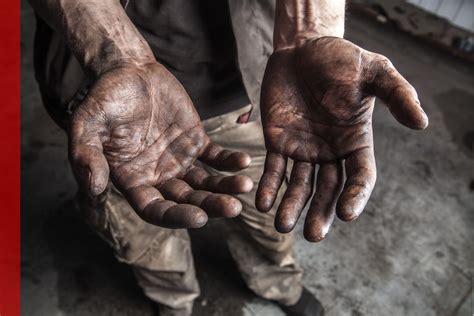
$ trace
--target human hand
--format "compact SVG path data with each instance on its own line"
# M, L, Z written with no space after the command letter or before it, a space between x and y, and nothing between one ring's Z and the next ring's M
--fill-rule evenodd
M263 212L271 210L286 170L287 157L294 161L290 182L276 215L275 228L285 234L293 229L305 205L313 193L315 165L319 165L316 183L316 189L305 220L304 235L308 241L321 241L328 232L336 213L343 221L352 221L361 214L370 196L376 180L376 170L373 146L372 125L372 114L376 95L388 106L393 116L402 124L413 129L425 129L428 124L428 118L421 108L415 89L400 75L386 57L365 50L344 39L335 37L322 37L318 39L308 40L301 45L275 51L269 59L262 86L261 99L262 120L267 151L266 165L257 191L256 204L258 209Z
M245 153L229 151L210 141L202 127L200 119L189 97L179 82L162 66L155 62L141 64L128 64L113 68L100 75L92 87L86 99L77 109L72 118L69 134L69 153L71 165L81 187L92 197L99 196L106 188L109 177L141 218L155 225L171 228L192 228L204 226L208 218L217 216L232 217L237 216L243 208L239 200L226 194L249 192L253 185L250 178L238 175L225 177L209 175L206 171L192 164L198 159L216 169L234 171L246 168L250 163L250 156Z

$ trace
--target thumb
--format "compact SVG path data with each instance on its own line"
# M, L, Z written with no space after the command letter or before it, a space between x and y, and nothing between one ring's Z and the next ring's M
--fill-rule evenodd
M395 68L391 62L384 56L377 55L378 57L374 60L377 71L374 82L375 95L381 99L388 107L393 116L402 124L412 129L425 129L428 125L428 117L421 107L416 91L400 73Z
M109 169L108 164L101 150L93 146L87 145L73 145L70 148L70 162L77 181L82 188L92 196L97 196L104 192L107 186L109 175Z
M71 122L71 126L69 136L69 160L74 174L81 188L91 195L96 196L104 192L107 186L109 177L109 167L106 159L103 153L102 143L99 136L103 126L96 117L91 117L90 112L82 111L80 107L74 115Z

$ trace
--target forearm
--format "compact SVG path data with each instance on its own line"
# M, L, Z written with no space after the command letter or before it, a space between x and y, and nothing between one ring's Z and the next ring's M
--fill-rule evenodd
M343 37L344 31L345 5L345 0L277 0L276 7L275 25L274 34L274 49L279 50L291 47L299 46L305 42L308 38L317 38L325 36L330 36Z
M97 76L106 71L122 63L141 63L153 60L153 53L144 39L127 16L118 0L83 0L79 1L73 0L28 0L35 10L52 28L62 33L68 45L86 71L93 76Z

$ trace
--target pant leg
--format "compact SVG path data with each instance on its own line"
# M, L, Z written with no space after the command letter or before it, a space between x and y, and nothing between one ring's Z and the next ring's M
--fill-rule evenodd
M302 292L302 271L296 262L292 250L294 242L293 234L279 234L274 227L274 217L276 210L275 206L269 213L262 213L255 209L255 194L263 170L266 152L260 120L243 124L236 123L238 116L249 109L246 108L207 120L203 122L205 129L212 140L226 148L248 152L252 158L252 162L249 168L239 173L249 176L254 182L253 191L237 196L243 202L243 210L241 214L236 220L237 227L232 230L228 238L228 245L231 253L243 277L250 289L254 291L259 296L288 305L296 303ZM278 205L286 188L286 184L284 182L274 205ZM225 172L220 172L213 169L207 168L209 172L217 174L230 174Z
M138 282L147 297L163 306L162 315L190 315L194 299L199 295L200 291L196 277L188 232L183 229L172 230L159 227L144 222L133 210L125 199L114 187L111 185L101 202L93 204L82 198L81 210L86 221L113 249L118 260L131 266Z
M119 261L129 264L132 268L139 284L148 297L162 306L160 314L164 316L169 315L190 315L194 299L200 294L199 286L196 278L189 236L186 230L172 230L158 227L147 223L140 219L121 194L111 185L103 196L95 201L77 196L82 218L114 249L115 255ZM70 116L69 112L82 102L85 97L88 83L76 61L70 58L70 54L66 52L64 65L68 64L68 70L66 74L70 86L60 100L56 97L48 95L43 88L47 86L44 76L40 75L38 79L45 107L52 118L61 128L66 129ZM40 21L39 28L46 32L39 40L53 41L58 40L57 36L53 39L47 39L49 30L44 28L45 24ZM34 64L38 71L42 72L42 61L37 59Z

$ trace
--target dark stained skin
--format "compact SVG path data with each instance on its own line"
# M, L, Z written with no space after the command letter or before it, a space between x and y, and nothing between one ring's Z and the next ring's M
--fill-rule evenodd
M202 127L200 119L187 93L175 77L156 61L149 46L125 13L119 1L113 0L65 1L55 0L30 0L31 4L49 25L63 35L69 47L94 83L84 102L75 110L68 133L70 163L80 187L80 195L89 197L83 204L93 207L104 202L104 192L110 179L142 219L155 225L170 228L194 228L203 226L210 217L235 217L242 211L242 202L230 195L251 191L253 184L250 178L238 175L224 177L210 175L204 170L193 165L196 159L217 169L235 171L245 168L250 164L250 156L245 153L228 151L211 142Z
M415 89L401 76L386 57L365 50L342 38L325 36L317 39L308 39L302 45L276 50L269 59L262 86L261 99L261 108L266 146L268 151L264 170L257 193L256 204L259 211L268 212L273 204L284 177L288 157L294 161L290 182L276 215L275 228L285 234L294 228L305 204L312 198L305 223L304 236L308 241L320 241L325 237L336 215L344 221L352 221L361 214L370 196L376 180L376 169L373 146L372 119L375 97L379 97L389 108L394 117L402 124L413 129L425 129L428 124L427 116L421 108ZM316 164L320 168L315 176ZM312 187L316 177L316 188Z
M251 158L245 153L229 151L210 141L202 127L200 119L183 87L164 67L156 63L116 67L100 75L87 97L74 114L69 135L70 160L76 176L92 196L97 196L105 190L109 177L142 219L153 224L170 228L194 228L203 226L209 217L236 217L242 209L240 201L229 195L251 191L253 183L249 178L237 175L225 177L211 176L204 170L193 165L196 158L219 170L235 171L248 167Z
M181 84L154 59L153 52L125 13L118 0L63 1L59 0L29 0L36 11L53 28L60 32L85 71L95 82L86 99L73 114L69 134L69 148L71 165L82 190L92 200L101 200L110 178L139 215L147 222L169 228L203 227L209 216L233 217L240 213L243 205L230 194L249 192L253 182L247 177L237 175L225 177L212 176L194 165L196 158L217 169L235 171L245 168L251 163L248 154L225 150L209 140L191 101ZM257 209L265 212L271 209L283 180L288 158L294 160L290 183L276 214L275 225L278 231L285 233L293 229L306 203L313 197L306 219L304 233L306 240L319 241L326 235L336 214L344 221L355 220L364 209L375 183L376 175L371 123L375 97L384 101L399 122L413 129L424 129L429 121L420 106L415 90L394 68L387 58L367 51L343 39L345 0L276 0L274 52L269 59L261 91L261 109L265 140L268 153L256 200Z

